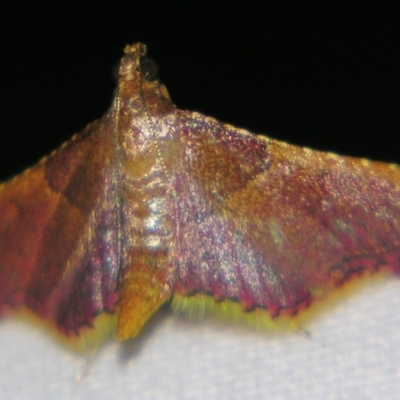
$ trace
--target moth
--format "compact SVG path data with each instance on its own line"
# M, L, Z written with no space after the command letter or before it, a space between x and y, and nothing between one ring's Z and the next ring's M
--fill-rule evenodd
M156 79L154 64L146 55L146 46L139 43L127 47L119 66L118 84L111 108L102 118L92 123L34 166L0 186L0 315L23 314L42 320L61 336L84 347L95 346L112 334L123 340L137 335L151 315L164 303L171 301L173 310L198 317L209 314L246 321L257 326L290 325L296 316L352 278L381 271L397 276L400 272L400 168L396 165L342 156L295 146L242 130L197 113L178 109L172 104L166 88Z

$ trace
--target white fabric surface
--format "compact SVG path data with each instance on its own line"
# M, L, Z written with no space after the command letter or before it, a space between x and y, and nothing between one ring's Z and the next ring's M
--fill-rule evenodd
M114 340L103 349L92 362L88 371L80 382L76 384L76 378L85 368L86 360L61 347L40 330L19 322L3 320L0 324L0 399L80 399L84 400L93 399L260 399L399 399L400 392L400 280L391 279L367 288L340 303L308 327L309 336L301 333L273 336L210 321L189 321L169 313L162 313L152 321L138 340L123 345Z

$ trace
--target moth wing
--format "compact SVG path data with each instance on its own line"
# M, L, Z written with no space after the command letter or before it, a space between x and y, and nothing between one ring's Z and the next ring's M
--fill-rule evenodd
M115 184L109 175L112 163L112 147L109 123L92 123L82 132L35 166L0 186L0 310L2 314L14 311L24 311L40 317L66 336L77 337L83 328L92 328L96 317L104 312L114 312L117 299L117 212L115 198Z
M182 140L185 144L184 156L177 187L180 240L175 260L179 267L173 306L177 311L197 316L209 313L218 314L228 318L246 319L257 325L267 325L278 316L294 316L316 299L324 296L354 276L383 269L395 274L400 273L400 171L397 166L331 154L298 147L263 137L259 137L198 115L183 113L182 119L186 128L182 128ZM190 126L197 126L195 135Z

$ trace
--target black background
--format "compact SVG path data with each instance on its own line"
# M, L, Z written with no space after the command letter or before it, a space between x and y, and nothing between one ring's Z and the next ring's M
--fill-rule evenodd
M5 179L34 163L106 111L111 103L114 86L112 67L120 59L125 44L143 40L148 46L149 54L161 65L160 78L166 85L173 101L180 108L195 110L257 133L261 132L282 140L315 148L400 163L398 140L400 132L399 111L399 14L396 10L396 2L308 1L287 1L243 2L239 5L232 2L204 2L140 1L73 4L69 2L18 1L0 5L1 74L0 79L1 112L0 152L1 158L0 179Z

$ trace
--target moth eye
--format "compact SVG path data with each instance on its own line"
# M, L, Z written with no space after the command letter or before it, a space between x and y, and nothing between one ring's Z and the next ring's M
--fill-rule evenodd
M157 64L153 59L146 57L142 57L140 61L139 69L144 79L148 81L152 81L156 79L157 79L159 70L159 68Z
M116 83L118 83L119 77L119 73L120 63L118 60L113 66L111 71L112 77Z

